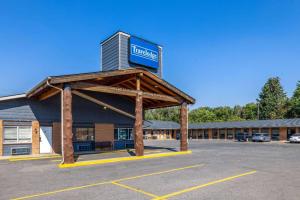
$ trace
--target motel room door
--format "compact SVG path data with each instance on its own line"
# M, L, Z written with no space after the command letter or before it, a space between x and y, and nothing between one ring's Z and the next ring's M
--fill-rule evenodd
M41 127L40 130L40 153L52 153L52 127Z

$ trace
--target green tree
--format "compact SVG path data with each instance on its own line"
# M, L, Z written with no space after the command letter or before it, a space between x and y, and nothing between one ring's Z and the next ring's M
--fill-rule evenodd
M245 105L242 110L242 113L241 117L246 120L253 120L257 119L257 112L258 108L256 103L249 103Z
M194 123L205 122L209 122L216 121L216 115L212 112L210 108L206 107L200 107L202 108L195 109L189 112L189 122Z
M145 113L145 119L148 120L155 120L170 121L174 121L178 122L179 120L179 107L175 106L176 107L172 107L156 109L146 110Z
M230 119L232 118L233 114L233 109L228 106L224 106L226 107L217 107L213 109L213 111L215 114L218 121L231 121Z
M269 78L268 80L263 87L258 99L260 111L259 115L260 119L278 119L283 118L286 114L286 112L287 98L282 86L281 86L279 77L275 77L273 78Z
M287 116L291 118L299 118L300 116L300 81L298 81L297 84L296 88L293 94L293 95L289 101L289 107Z
M235 105L233 108L234 115L240 117L241 119L243 111L243 107L239 105Z

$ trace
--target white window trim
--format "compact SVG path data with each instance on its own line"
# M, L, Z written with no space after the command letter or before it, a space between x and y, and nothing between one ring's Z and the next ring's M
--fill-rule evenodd
M2 143L5 144L27 144L32 143L32 126L4 126L3 129L3 139ZM17 142L5 142L5 138L4 131L5 128L17 128ZM31 142L20 142L19 139L19 127L30 127L31 136L30 141Z

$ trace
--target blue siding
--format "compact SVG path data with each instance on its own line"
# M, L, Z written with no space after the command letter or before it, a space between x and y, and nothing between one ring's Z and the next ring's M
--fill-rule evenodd
M26 98L4 101L0 102L0 119L4 120L23 121L28 121L37 120L41 123L46 123L44 124L60 121L60 94L43 101L39 101L32 99L26 99ZM127 126L132 127L134 123L134 120L130 118L115 112L108 109L104 109L98 105L75 95L73 95L73 123L110 123L115 124L116 127L122 127ZM87 92L88 95L95 97L100 100L132 114L134 114L134 102L120 96L105 94L95 93L91 92Z
M102 57L102 71L117 70L119 67L119 35L117 35L112 38L112 39L108 41L103 45L102 46L102 53L101 51Z

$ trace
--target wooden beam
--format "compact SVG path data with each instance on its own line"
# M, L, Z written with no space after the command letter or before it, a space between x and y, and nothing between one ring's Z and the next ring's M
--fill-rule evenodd
M114 94L128 96L134 96L134 98L137 94L138 93L142 92L143 98L151 99L156 100L171 102L177 103L181 103L179 100L174 97L166 95L153 93L144 92L136 90L132 90L123 88L107 86L99 85L98 86L85 88L81 88L82 90L86 90L90 91L106 93Z
M134 76L142 73L143 75L143 79L147 78L147 81L151 81L159 85L157 86L161 86L160 89L164 90L164 93L168 94L168 93L172 96L178 96L186 100L187 103L194 103L195 101L196 100L181 91L172 85L155 75L148 71L144 69L138 68L134 68L136 69L117 70L105 72L89 73L83 74L79 74L67 75L63 76L49 77L43 81L39 84L27 94L28 98L30 98L37 95L42 91L47 88L48 88L47 82L49 81L50 84L69 83L75 82L77 81L100 80L104 80L109 79L112 77L132 76Z
M137 76L136 79L136 90L140 90L141 80L140 81L140 76Z
M114 111L118 113L134 119L135 119L135 116L129 113L119 109L113 106L99 100L90 96L75 90L76 91L72 91L72 93L76 94L78 96L95 103L101 106L107 107L109 109Z
M38 97L38 100L42 101L47 99L61 92L59 91L61 90L55 89L51 89L46 92L42 94Z
M174 86L162 79L157 77L157 76L150 72L147 71L143 73L148 76L150 79L154 80L158 83L169 89L170 91L174 92L184 98L190 102L188 103L195 103L195 99L186 94L178 89Z
M137 69L128 69L124 70L118 70L103 72L92 73L82 74L69 75L57 77L50 77L52 78L50 82L52 84L62 83L69 82L73 82L77 81L86 80L96 79L101 80L104 78L119 76L122 76L131 74L135 74L143 72L145 70Z
M135 77L132 77L128 78L122 81L112 84L110 85L113 86L117 86L123 83L126 83L127 82L135 79Z

